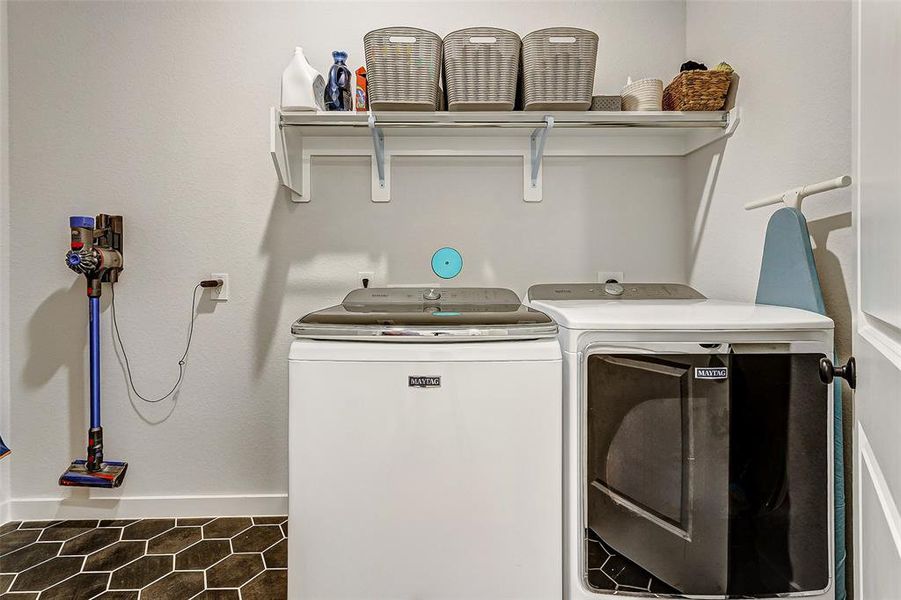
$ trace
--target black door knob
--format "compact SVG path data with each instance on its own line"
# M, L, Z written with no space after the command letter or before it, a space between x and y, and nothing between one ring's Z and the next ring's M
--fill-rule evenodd
M832 383L835 377L841 378L846 380L852 389L856 389L856 362L854 357L851 357L844 366L836 367L833 365L832 361L827 358L822 358L819 363L819 373L822 382L826 384Z

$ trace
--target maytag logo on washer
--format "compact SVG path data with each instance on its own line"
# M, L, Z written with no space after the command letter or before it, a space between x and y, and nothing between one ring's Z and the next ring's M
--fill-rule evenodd
M408 376L408 387L427 388L441 387L441 376Z
M716 380L723 379L727 379L728 375L728 367L695 367L695 378L698 379Z

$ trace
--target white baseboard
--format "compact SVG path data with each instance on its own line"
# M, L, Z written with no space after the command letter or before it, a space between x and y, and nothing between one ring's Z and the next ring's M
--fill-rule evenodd
M177 517L275 515L287 515L288 503L288 494L233 495L181 496L90 497L90 490L77 490L72 496L65 498L14 498L0 507L0 517L5 513L6 519L0 518L0 523L11 520L90 519Z

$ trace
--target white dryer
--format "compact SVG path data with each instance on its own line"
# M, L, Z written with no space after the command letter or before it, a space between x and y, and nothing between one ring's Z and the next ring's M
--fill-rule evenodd
M710 300L683 284L540 284L529 289L529 304L556 319L564 358L565 516L564 598L575 600L610 598L625 592L645 596L776 598L796 595L829 600L833 598L833 505L832 388L819 379L819 359L833 356L833 321L818 314L789 308Z
M294 600L412 600L416 599L479 600L559 600L562 593L562 365L556 325L546 314L523 306L516 294L506 289L460 288L428 289L355 289L340 305L308 315L294 323L289 366L289 515L289 599Z

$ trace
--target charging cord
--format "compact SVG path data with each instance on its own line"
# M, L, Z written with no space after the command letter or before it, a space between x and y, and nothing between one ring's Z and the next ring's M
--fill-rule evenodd
M179 374L175 383L168 393L156 399L148 398L139 393L134 384L129 359L118 327L116 308L115 283L111 283L111 307L112 325L116 340L121 351L126 371L127 381L132 392L141 400L148 403L158 403L174 395L178 390L184 378L186 363L192 341L196 316L197 291L203 288L209 288L221 286L222 280L204 280L197 284L193 290L188 335L185 350L178 362Z

